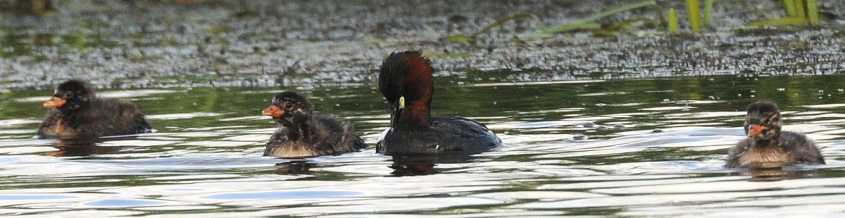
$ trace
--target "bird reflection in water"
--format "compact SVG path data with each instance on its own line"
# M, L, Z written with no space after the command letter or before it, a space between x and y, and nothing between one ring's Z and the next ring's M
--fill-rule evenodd
M102 139L92 138L75 138L73 139L58 139L54 147L58 149L57 151L51 151L47 153L47 155L57 157L80 156L86 156L96 154L107 154L114 153L118 152L121 148L116 146L100 146L96 144L104 141Z
M317 165L308 161L304 159L290 160L292 161L283 162L275 164L275 169L274 171L276 174L285 175L308 174L312 172L309 170Z
M795 179L807 177L814 177L818 171L816 169L808 168L804 166L783 166L781 167L759 168L754 168L744 169L732 174L737 175L750 176L749 181L763 182L770 181L778 181L791 179Z
M443 153L445 154L429 155L393 155L393 164L389 167L393 169L391 174L395 176L406 176L429 175L439 173L441 172L434 167L440 163L466 163L473 159L470 155L463 153Z

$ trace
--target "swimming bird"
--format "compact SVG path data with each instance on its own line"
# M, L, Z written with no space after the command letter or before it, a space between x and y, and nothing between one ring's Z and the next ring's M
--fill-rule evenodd
M824 158L813 141L802 134L788 131L781 131L781 115L776 104L764 101L754 103L748 106L744 125L747 137L730 150L726 166L730 168L738 167L751 168L774 168L796 164L825 164Z
M313 111L311 103L303 96L294 92L282 92L274 96L272 104L263 110L264 115L272 117L278 123L278 128L265 146L264 156L272 156L286 158L301 158L325 155L334 155L357 151L367 147L362 139L354 134L353 126L347 122Z
M53 96L41 105L50 109L40 127L37 134L41 139L54 138L65 140L74 140L87 141L104 136L125 135L151 132L152 128L145 119L144 115L134 103L118 99L98 98L92 88L85 82L78 80L70 80L60 84L55 91Z
M391 107L391 120L389 129L377 146L377 151L387 155L404 154L477 153L489 150L502 145L502 141L490 130L484 125L473 120L461 117L431 117L431 105L433 94L432 67L430 61L417 51L407 51L390 54L384 61L380 69L379 80L379 89Z

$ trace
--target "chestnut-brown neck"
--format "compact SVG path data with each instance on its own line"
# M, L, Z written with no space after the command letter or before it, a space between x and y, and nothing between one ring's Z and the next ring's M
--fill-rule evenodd
M398 122L394 123L393 126L396 127L424 128L430 126L430 108L428 104L424 102L413 102L405 106L407 107L399 110L398 118Z
M404 108L400 109L399 122L407 126L416 127L428 127L430 123L430 107L433 91L433 85L432 76L433 70L429 60L421 56L420 52L404 52L401 57L402 72L400 94L400 98L404 98L405 103ZM401 104L399 101L395 104Z

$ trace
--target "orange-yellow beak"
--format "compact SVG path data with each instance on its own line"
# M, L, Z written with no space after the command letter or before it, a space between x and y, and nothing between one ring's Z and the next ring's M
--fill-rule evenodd
M58 97L52 97L50 100L46 101L41 105L46 108L50 108L57 109L63 106L66 102L66 100Z
M275 105L270 105L262 111L263 115L272 117L275 119L279 119L283 117L284 115L284 110L283 110L279 107Z
M754 137L760 135L764 130L768 129L768 128L762 125L757 124L753 124L749 126L748 136L750 137Z

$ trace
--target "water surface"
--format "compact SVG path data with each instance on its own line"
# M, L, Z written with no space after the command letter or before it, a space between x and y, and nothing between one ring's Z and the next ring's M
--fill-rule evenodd
M179 217L189 213L212 217L293 215L297 216L324 215L355 218L367 214L409 216L425 214L464 217L487 216L560 216L564 215L677 216L797 215L818 216L840 216L845 202L845 176L842 158L845 153L842 124L845 119L845 76L789 77L704 77L658 80L503 83L473 78L437 77L432 113L439 116L462 115L479 120L495 131L507 145L498 150L469 157L416 158L396 160L374 153L373 145L388 124L387 107L374 86L353 84L300 87L212 89L100 90L100 96L127 98L139 104L157 131L132 138L113 139L97 144L100 149L93 155L55 157L54 141L34 139L35 131L45 111L39 104L50 91L17 91L0 93L0 215L41 216L146 216ZM350 120L371 147L362 152L292 161L261 156L264 144L274 130L274 122L259 115L273 93L283 90L296 90L310 96L317 110ZM780 104L785 118L785 129L805 133L815 140L828 160L826 166L798 166L775 172L745 172L722 168L728 148L744 136L741 126L744 106L759 99L770 99Z

